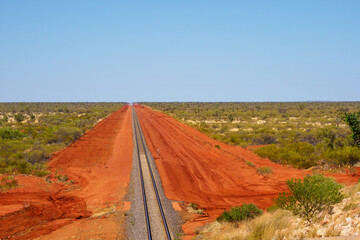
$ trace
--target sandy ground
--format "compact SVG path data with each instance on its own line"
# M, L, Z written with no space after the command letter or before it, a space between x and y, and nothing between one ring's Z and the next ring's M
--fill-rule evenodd
M245 203L254 203L261 208L267 208L273 204L272 198L276 197L278 193L286 190L285 181L290 178L300 178L305 176L308 172L273 163L269 160L261 158L248 149L224 144L211 139L198 131L158 111L154 111L146 107L136 106L139 118L150 150L155 157L155 161L160 174L165 193L168 198L173 200L197 203L207 213L203 215L197 215L181 227L186 234L185 239L191 239L195 234L196 229L207 222L212 221L225 209ZM358 182L358 176L334 175L339 181L348 184ZM272 174L264 176L257 172L258 167L270 166L273 170ZM255 167L249 166L246 161L254 163ZM214 146L219 144L220 150ZM157 149L159 149L159 157L158 157Z
M122 201L126 193L130 175L132 160L132 139L131 110L128 105L124 107L96 125L93 129L68 147L54 155L48 165L54 174L68 175L69 180L63 183L52 177L52 183L41 178L26 176L16 176L21 186L13 190L0 194L0 238L9 237L13 239L68 239L97 239L100 235L102 239L124 239L124 210L128 210L130 206L127 202Z

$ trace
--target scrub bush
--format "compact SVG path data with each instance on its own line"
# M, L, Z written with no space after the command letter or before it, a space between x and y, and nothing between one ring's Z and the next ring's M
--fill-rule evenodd
M34 170L34 175L39 177L43 177L50 174L51 173L45 170L36 170L35 172Z
M315 154L315 148L311 144L304 142L296 142L298 143L285 144L282 148L275 145L266 146L255 150L255 151L259 156L268 158L273 162L285 164L289 164L297 168L308 168L316 165L315 159L316 160L319 158Z
M290 192L284 192L279 194L278 198L274 199L276 205L280 208L292 211L296 215L298 215L306 220L310 222L315 216L317 214L325 210L330 210L333 204L338 203L345 197L340 191L343 186L335 181L334 179L318 174L314 175L308 176L301 181L301 179L293 179L287 180L287 184Z
M329 128L322 128L318 130L317 135L316 137L319 142L323 142L327 148L333 149L335 145L335 141L337 136L336 135L334 131L333 131Z
M5 139L9 139L13 140L14 139L19 139L24 137L25 135L18 130L16 129L7 128L3 128L1 129L0 130L0 138Z
M265 145L272 144L276 143L277 139L276 138L273 134L267 133L260 133L262 134L257 134L253 136L252 140L252 144L257 145Z
M334 150L329 149L324 154L326 159L330 162L334 164L342 166L347 165L353 165L360 161L360 149L356 147L347 146L345 147Z
M240 222L248 219L252 219L262 214L264 212L256 206L257 205L250 203L252 204L243 204L242 206L234 207L232 208L228 211L225 210L217 219L217 221L222 222L222 221L227 222Z
M345 113L344 121L348 124L352 132L352 137L356 146L360 148L360 112L356 113Z
M3 122L7 123L8 122L8 118L7 115L4 115L2 121L3 119Z
M253 162L247 161L246 160L246 164L251 167L255 167L255 164Z
M258 172L263 175L270 174L273 172L271 167L261 167L257 169Z
M18 123L19 123L25 120L25 116L21 113L19 113L15 115L14 118Z
M38 163L42 163L48 160L49 159L49 155L47 154L45 150L41 149L33 149L25 154L25 160L32 164Z
M18 187L18 181L11 176L2 176L0 182L0 191L11 189L16 187L17 185Z

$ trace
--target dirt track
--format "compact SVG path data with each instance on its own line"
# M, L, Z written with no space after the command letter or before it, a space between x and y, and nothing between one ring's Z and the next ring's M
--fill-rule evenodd
M272 198L276 197L278 193L286 189L285 180L292 178L299 178L305 176L307 172L276 164L267 159L260 158L248 149L222 144L160 112L141 106L135 106L149 147L153 155L157 157L157 148L160 152L160 158L154 158L162 180L166 196L170 199L196 203L206 210L209 217L200 216L184 224L183 229L190 239L196 227L214 219L225 208L246 203L253 203L262 208L266 208L272 205ZM263 166L270 166L273 170L273 174L266 176L259 174L256 169ZM357 182L358 177L338 176L339 181L347 183ZM246 161L254 162L255 167L249 166ZM219 144L220 150L214 146Z
M132 163L132 143L131 110L127 105L123 108L109 116L81 138L65 149L56 154L48 164L54 172L60 169L60 174L68 176L75 183L50 183L41 178L21 176L17 177L20 183L20 187L9 192L0 194L0 238L11 235L13 239L33 239L37 237L41 239L69 239L73 237L80 239L96 238L100 236L104 239L122 238L124 222L121 212L130 206L122 201L127 189ZM107 218L100 218L105 214Z

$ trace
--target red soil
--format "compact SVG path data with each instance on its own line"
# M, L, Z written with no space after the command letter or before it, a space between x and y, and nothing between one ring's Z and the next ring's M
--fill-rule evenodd
M122 201L127 189L131 170L132 158L132 137L131 110L128 106L124 107L99 123L89 132L65 149L54 155L48 164L53 172L57 171L67 175L74 183L49 183L42 178L17 176L20 187L5 193L0 193L0 239L7 237L14 239L33 239L37 237L44 239L68 239L72 237L79 239L89 239L103 234L106 228L105 239L112 239L124 237L119 232L119 226L123 224L123 219L107 213L121 211L125 205ZM99 216L106 214L107 218L87 218L94 215Z
M261 208L266 208L272 205L272 198L276 197L278 193L286 190L285 181L290 178L300 178L305 176L308 172L303 171L274 163L267 159L261 158L248 149L224 144L216 141L188 126L158 111L154 111L146 107L135 106L150 150L155 157L155 161L161 177L166 196L170 199L196 203L207 212L208 216L200 216L184 224L183 229L190 240L195 228L215 219L224 209L245 203L254 203ZM339 181L348 184L357 182L359 176L334 175ZM264 177L257 172L257 168L267 166L273 168L273 173ZM246 161L254 163L255 167L249 166ZM157 153L158 148L161 156L156 159ZM219 144L220 150L214 146Z

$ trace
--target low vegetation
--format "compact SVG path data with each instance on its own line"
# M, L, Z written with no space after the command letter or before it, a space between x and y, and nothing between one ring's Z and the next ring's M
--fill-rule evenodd
M345 113L345 120L348 124L349 125L352 132L352 137L356 146L360 147L360 112L356 112L352 113Z
M239 222L255 218L255 217L260 215L264 212L262 210L258 208L255 204L249 203L251 204L243 204L242 206L234 207L232 208L228 211L225 210L217 219L217 221L222 222Z
M341 189L341 193L345 198L331 206L331 210L325 209L316 213L310 225L306 219L292 213L292 211L274 207L263 214L258 216L251 220L234 223L235 222L216 221L208 224L203 228L195 239L200 240L200 239L215 240L225 239L232 240L255 240L260 239L265 240L282 239L280 240L303 239L319 237L329 237L359 235L360 221L360 183L350 187L345 187ZM312 180L319 178L318 174L313 176ZM307 198L303 191L304 200ZM337 192L338 186L333 189ZM325 180L319 180L322 182Z
M11 176L4 175L0 177L0 192L3 191L5 191L16 187L17 185L18 187L18 183L16 179L12 176Z
M251 167L255 167L255 164L253 162L247 161L246 160L246 164Z
M195 203L189 203L187 206L187 210L192 213L199 214L204 214L204 210L200 208L199 209L199 205Z
M60 150L79 138L88 130L92 128L99 121L104 118L112 112L120 108L124 104L120 103L0 103L0 174L10 173L33 174L37 176L44 176L48 174L45 163L50 157L53 152Z
M314 175L308 176L303 179L291 179L287 181L289 192L284 192L279 194L279 197L275 199L276 205L280 208L288 210L310 222L311 222L316 215L325 210L330 211L334 204L341 202L344 196L340 191L343 186L335 181L334 179L318 174Z
M273 172L271 167L261 167L257 169L257 172L263 175L271 174Z
M321 166L325 169L329 169L356 165L360 160L359 144L360 140L360 102L326 102L286 103L203 103L143 103L161 111L197 129L212 138L228 144L237 145L245 147L251 145L266 145L253 151L260 155L280 164L288 164L297 168L310 168L314 166Z
M260 240L287 239L293 239L284 237L291 235L292 231L296 228L297 220L290 211L280 209L270 213L267 212L253 219L234 224L233 222L216 221L212 223L206 225L205 227L196 238L196 240L219 240L223 239L234 240L255 240L262 239Z

